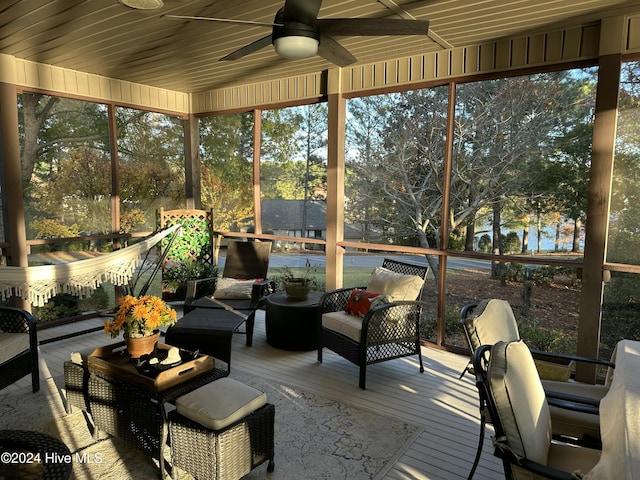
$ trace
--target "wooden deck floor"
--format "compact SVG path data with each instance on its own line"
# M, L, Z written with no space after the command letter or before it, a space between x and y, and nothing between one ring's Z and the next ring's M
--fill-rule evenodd
M231 365L232 369L298 386L305 390L388 416L392 416L422 427L422 431L381 478L385 480L447 480L467 477L476 449L479 427L477 400L477 391L471 377L457 378L469 359L462 356L423 347L424 374L419 373L417 358L399 359L372 366L368 371L366 392L358 388L358 371L356 366L325 349L323 364L317 363L316 352L292 352L276 349L267 344L263 318L259 312L252 348L246 347L244 335L234 335ZM41 379L62 375L63 362L68 359L71 352L110 343L110 339L101 332L97 332L40 346ZM486 439L480 466L474 478L479 480L503 478L501 465L493 455L489 439ZM78 329L77 325L39 331L40 341ZM30 385L30 377L26 377L6 389L26 387ZM100 325L100 318L82 323Z

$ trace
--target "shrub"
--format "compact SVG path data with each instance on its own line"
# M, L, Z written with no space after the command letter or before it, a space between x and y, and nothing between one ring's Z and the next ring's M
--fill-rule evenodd
M79 298L75 296L66 293L62 293L55 296L42 307L33 307L33 315L39 321L43 322L80 315L79 304Z
M531 320L522 320L518 326L520 336L530 348L548 352L560 353L575 354L577 347L577 341L569 334L561 330L549 328L544 328L539 325L537 321Z
M167 290L176 292L185 289L188 281L206 278L215 278L218 274L217 266L207 262L193 260L189 259L169 266L162 274L162 284Z
M492 247L492 242L491 237L487 234L483 234L480 238L478 242L478 249L480 252L487 253L491 253Z

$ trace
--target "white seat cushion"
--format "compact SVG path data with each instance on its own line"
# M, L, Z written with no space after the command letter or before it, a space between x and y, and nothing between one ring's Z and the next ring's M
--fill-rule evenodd
M29 337L29 333L4 333L0 333L0 365L6 361L11 359L30 348Z
M176 401L176 411L183 416L212 430L219 430L241 419L265 405L267 401L266 394L252 387L230 378L226 377L210 383L180 397Z
M363 318L355 315L350 315L343 311L324 313L322 316L322 326L327 329L340 333L352 339L357 342L360 342Z
M544 391L531 354L526 344L522 340L515 342L497 342L491 351L488 375L497 410L509 445L514 453L542 464L546 464L552 436L551 418Z
M406 275L394 272L382 267L376 267L373 271L368 285L366 289L369 292L377 293L390 296L393 301L415 301L418 297L425 281L417 275Z

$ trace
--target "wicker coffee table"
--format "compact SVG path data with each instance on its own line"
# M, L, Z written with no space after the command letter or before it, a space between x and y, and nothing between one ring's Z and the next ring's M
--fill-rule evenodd
M110 434L143 451L159 461L161 479L165 478L164 451L168 434L168 413L165 404L172 403L179 397L206 384L228 375L227 370L217 369L212 358L205 355L198 355L196 359L191 352L181 350L182 364L155 374L145 374L139 373L130 358L118 343L95 351L88 358L89 379L88 384L88 396L90 412L97 430ZM170 346L159 344L158 349L165 349Z

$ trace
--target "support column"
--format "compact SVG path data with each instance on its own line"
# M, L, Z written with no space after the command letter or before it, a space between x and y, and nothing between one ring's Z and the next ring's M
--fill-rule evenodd
M344 239L344 196L345 162L346 110L346 100L341 94L341 69L330 69L327 79L328 103L328 141L327 188L326 249L326 287L327 291L342 287L343 281L343 248L337 245Z
M199 153L199 145L200 141L199 132L199 119L191 114L184 121L184 141L185 163L185 185L186 209L201 209L202 207L200 158Z
M5 241L10 244L8 260L8 264L14 266L28 266L28 248L26 242L26 232L23 197L18 121L17 91L15 81L15 67L14 58L6 55L0 55L0 163L2 170L2 203ZM12 304L17 307L30 310L30 304L26 301L13 296Z
M581 295L577 353L582 356L597 357L599 349L602 301L603 297L603 267L606 256L612 175L615 147L618 107L618 100L624 32L624 18L603 19L601 30L601 44L592 149L592 158L589 182L587 215L588 227L586 232ZM595 382L596 370L594 366L577 363L576 380L584 382Z
M253 189L254 215L254 224L255 228L254 233L258 234L262 234L261 190L260 173L261 131L262 123L261 124L262 114L262 110L256 109L253 112L254 123L253 134Z

